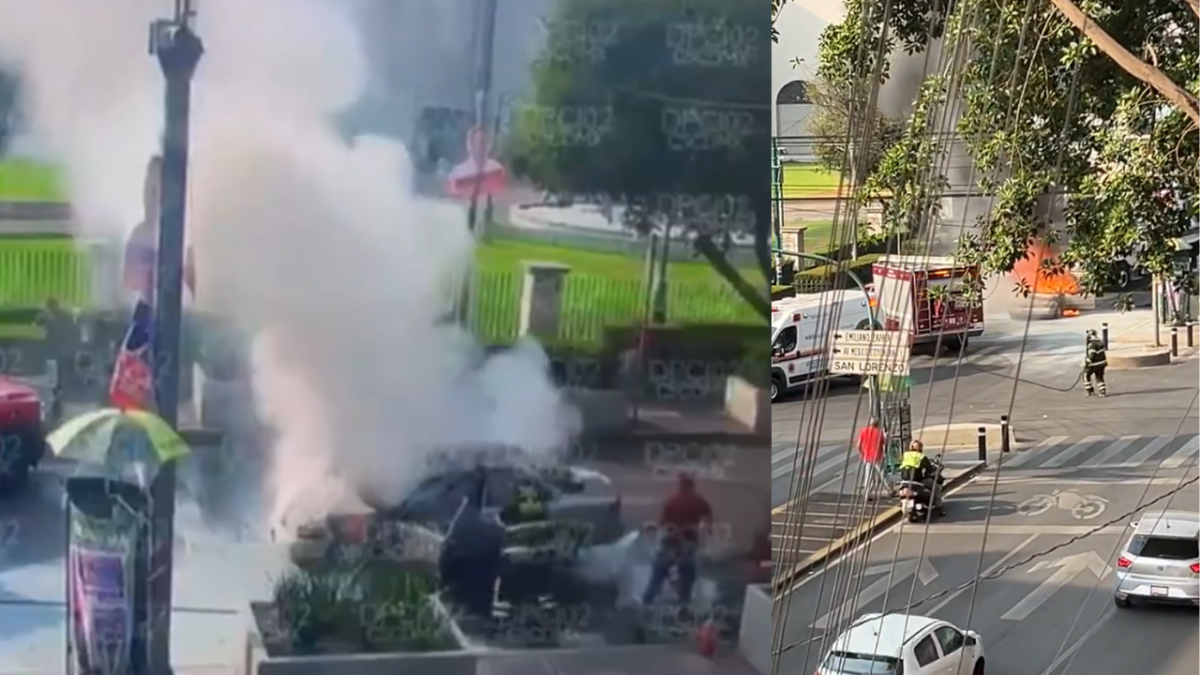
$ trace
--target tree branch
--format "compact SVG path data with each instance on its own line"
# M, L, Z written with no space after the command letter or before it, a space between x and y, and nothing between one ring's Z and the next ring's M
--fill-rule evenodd
M1187 115L1195 124L1200 125L1200 105L1196 97L1174 82L1160 70L1144 62L1129 51L1111 36L1070 0L1050 0L1056 9L1073 25L1092 41L1119 66L1128 73L1157 91L1172 104ZM1195 10L1199 0L1186 0Z

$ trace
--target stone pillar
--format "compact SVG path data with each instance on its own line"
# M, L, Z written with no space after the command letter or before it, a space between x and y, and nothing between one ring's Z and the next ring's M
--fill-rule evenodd
M122 263L123 251L118 242L94 240L86 242L84 247L90 260L92 294L90 300L91 307L110 309L126 307L125 293L122 283Z
M885 233L886 206L883 202L877 201L873 201L865 207L862 224L867 234L874 236L878 236Z
M571 271L569 266L551 262L526 262L520 309L520 333L540 339L554 339L558 337L566 275Z

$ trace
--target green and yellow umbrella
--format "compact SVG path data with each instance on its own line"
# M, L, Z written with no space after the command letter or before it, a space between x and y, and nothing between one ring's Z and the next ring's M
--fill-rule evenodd
M153 413L136 410L101 409L77 416L64 423L48 436L47 441L52 453L57 457L71 460L124 480L132 480L140 484L149 482L163 465L187 456L191 452L182 437L163 420Z

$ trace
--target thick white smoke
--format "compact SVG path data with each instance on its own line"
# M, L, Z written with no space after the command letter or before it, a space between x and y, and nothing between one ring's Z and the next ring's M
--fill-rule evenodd
M319 492L334 469L369 476L396 497L417 479L427 451L441 445L477 441L518 443L536 453L550 454L567 443L573 420L548 378L545 355L534 344L488 361L468 335L438 324L446 309L447 285L471 262L472 244L461 207L419 199L408 192L410 164L402 146L376 137L344 141L330 123L335 114L355 101L366 86L367 66L348 3L332 0L203 0L197 25L207 47L195 79L188 226L197 261L199 304L256 333L255 382L263 413L281 438L274 450L276 513L297 495ZM148 157L158 149L164 84L156 61L147 54L147 23L170 14L168 0L0 0L0 61L17 67L24 81L34 147L44 148L66 168L81 227L94 232L126 232L140 219L143 172Z

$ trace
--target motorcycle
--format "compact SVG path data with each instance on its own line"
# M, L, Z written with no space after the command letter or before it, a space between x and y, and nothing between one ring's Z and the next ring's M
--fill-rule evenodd
M932 491L922 482L911 480L900 480L897 486L897 493L901 500L902 513L910 523L917 523L927 520L933 499ZM944 481L942 474L943 466L939 460L933 459L936 469L936 477L935 482L939 487L943 485ZM940 515L941 508L934 510L936 515Z

